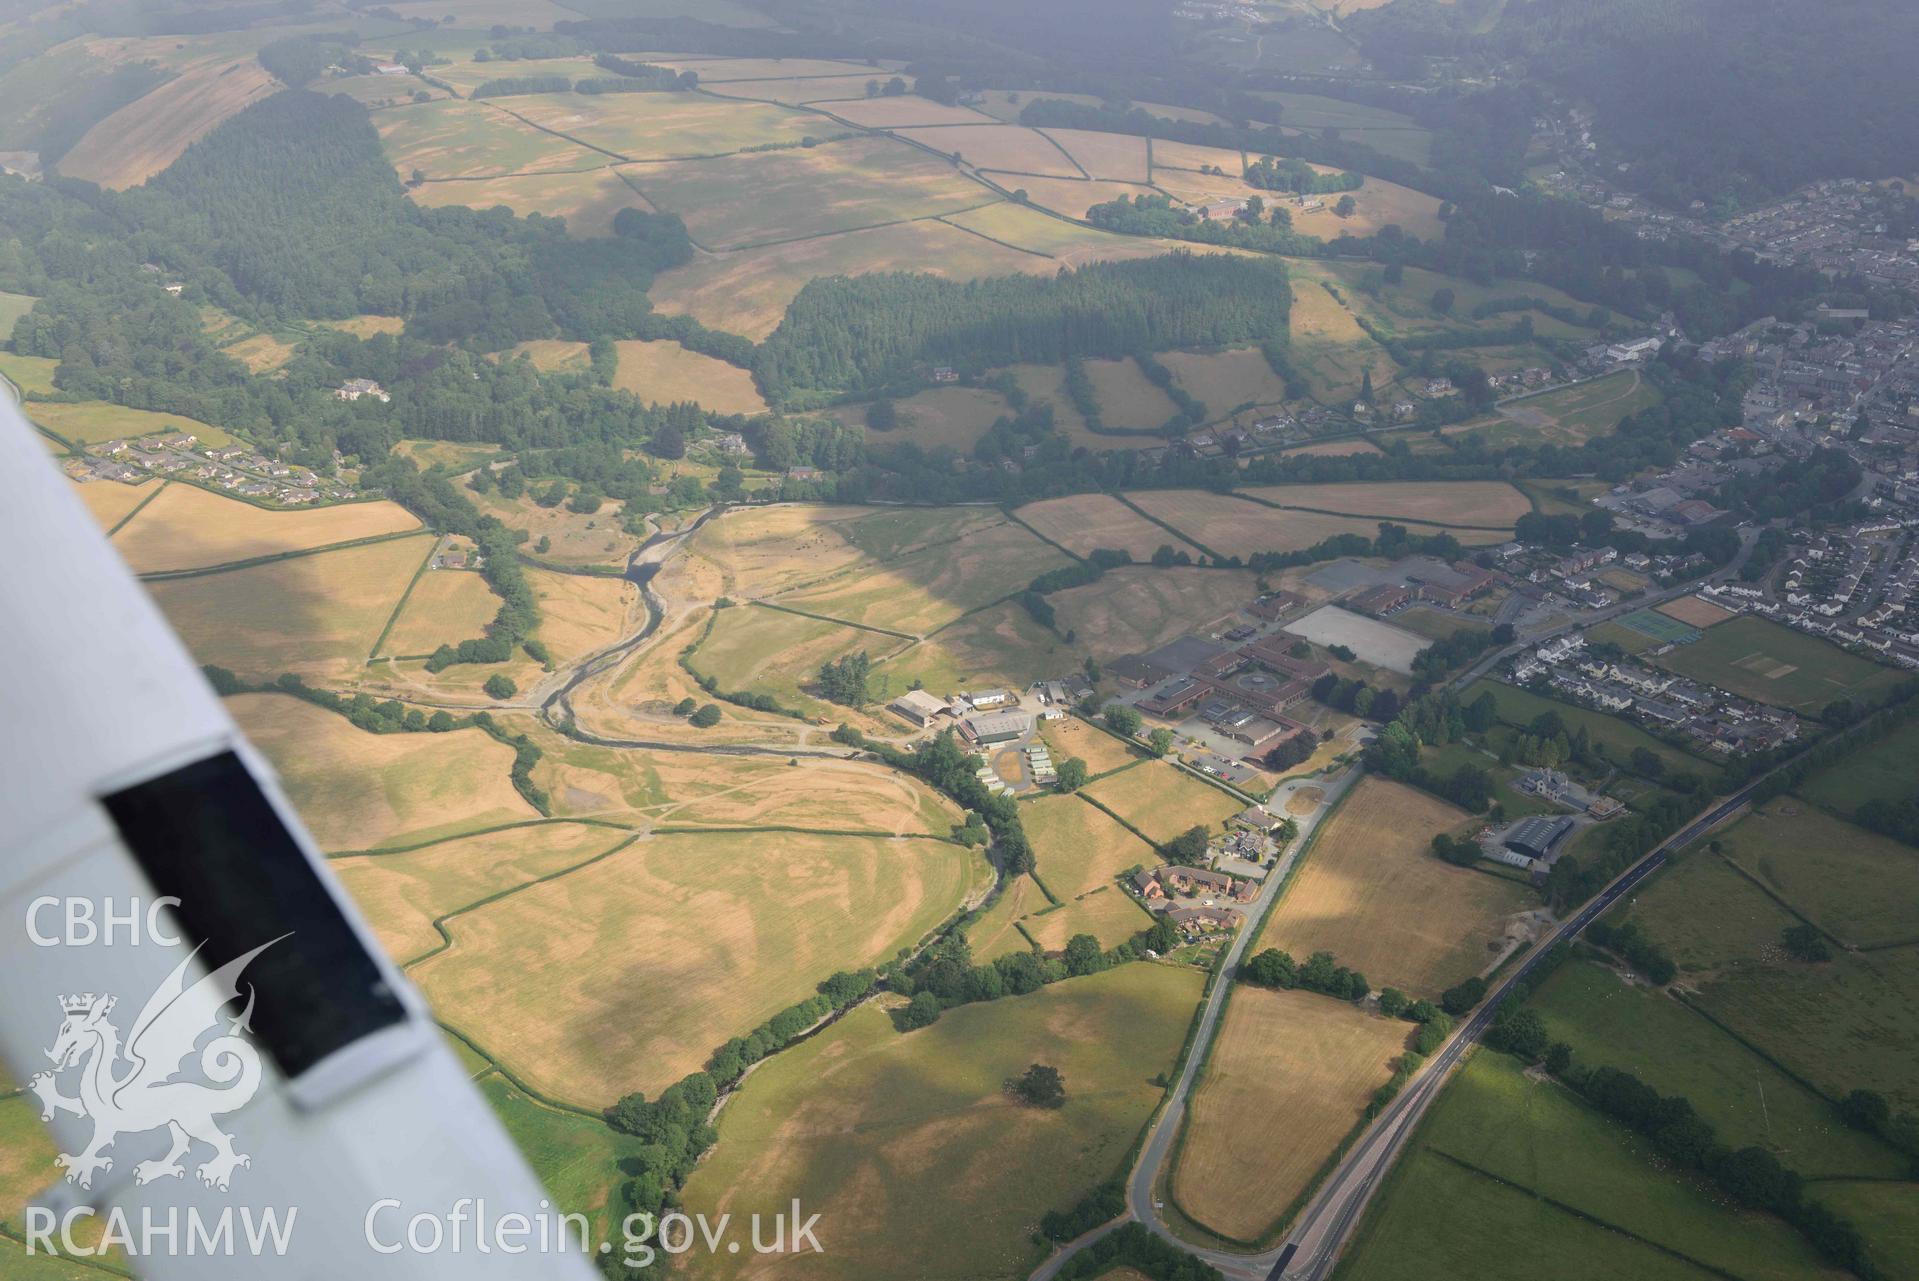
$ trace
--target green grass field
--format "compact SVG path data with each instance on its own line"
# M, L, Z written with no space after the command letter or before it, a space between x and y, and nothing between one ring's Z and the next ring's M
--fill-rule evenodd
M1731 1147L1764 1146L1792 1168L1810 1177L1899 1175L1905 1166L1891 1148L1846 1126L1831 1103L1791 1079L1703 1017L1661 992L1625 983L1614 971L1594 961L1573 961L1560 968L1531 1002L1546 1020L1553 1038L1571 1044L1578 1062L1630 1071L1664 1094L1686 1096Z
M1912 1281L1919 1276L1919 1184L1908 1182L1821 1183L1813 1190L1813 1197L1853 1222L1870 1242L1873 1260L1890 1281Z
M1747 614L1711 628L1700 640L1654 660L1662 667L1750 699L1812 715L1834 700L1872 701L1884 696L1907 678L1895 670L1848 653L1820 639Z
M1698 1001L1703 1008L1827 1094L1839 1096L1854 1088L1876 1089L1893 1100L1897 1111L1919 1110L1919 952L1906 948L1844 956L1816 967L1782 960L1740 967L1703 986Z
M1701 774L1717 782L1718 771L1711 763L1670 746L1630 724L1593 710L1561 703L1512 686L1482 679L1465 691L1461 700L1470 703L1489 690L1497 702L1500 721L1523 728L1546 711L1557 713L1568 727L1584 727L1593 741L1602 746L1614 760L1624 761L1635 748L1644 748L1657 754L1670 772Z
M1561 1086L1526 1078L1511 1058L1481 1049L1447 1087L1376 1199L1335 1275L1341 1281L1375 1281L1422 1276L1471 1277L1478 1281L1591 1281L1625 1277L1704 1281L1715 1274L1759 1281L1844 1276L1820 1265L1803 1238L1775 1218L1733 1211L1704 1187L1663 1169L1645 1142L1592 1111Z
M17 321L29 312L38 299L31 296L0 291L0 343L4 343L10 336Z
M1608 621L1589 630L1587 635L1590 642L1617 645L1628 654L1636 655L1657 646L1658 642L1645 633L1628 627L1617 621Z
M548 1107L523 1093L496 1072L481 1079L480 1088L511 1138L525 1156L560 1211L585 1215L592 1226L589 1245L609 1237L618 1224L609 1220L609 1200L624 1176L621 1163L642 1148L642 1140L616 1132L599 1120Z
M53 376L59 362L52 358L19 356L0 350L0 374L15 385L24 394L48 394L55 390Z
M202 445L223 446L234 443L235 438L220 428L176 414L166 414L130 408L102 401L42 402L27 405L28 416L37 424L76 444L95 443L113 439L182 432L193 434Z
M1722 834L1725 856L1768 885L1792 908L1850 945L1867 948L1919 938L1919 920L1915 920L1914 906L1919 903L1919 850L1832 817L1795 796L1773 801Z
M978 1278L1024 1276L1044 1255L1030 1238L1041 1212L1070 1207L1097 1184L1119 1173L1132 1142L1162 1094L1152 1077L1172 1069L1203 984L1198 970L1141 963L1049 986L1034 994L950 1009L931 1027L901 1035L878 1005L862 1007L823 1034L774 1058L753 1074L719 1117L719 1142L685 1188L687 1209L707 1214L769 1212L797 1198L833 1232L827 1253L782 1260L782 1277L885 1281L916 1275ZM1063 1075L1068 1101L1055 1112L1019 1107L1003 1093L1002 1083L1036 1061L1054 1065ZM719 1255L698 1261L702 1277L742 1276L743 1261Z
M1629 911L1687 970L1681 984L1694 1004L1825 1095L1836 1098L1857 1087L1877 1090L1894 1100L1896 1110L1919 1109L1919 948L1901 947L1862 953L1839 952L1830 961L1811 965L1788 958L1780 944L1780 933L1797 920L1743 877L1705 850L1697 847L1637 894ZM1740 827L1721 837L1737 849Z
M1629 915L1644 926L1674 958L1684 972L1708 972L1757 963L1757 957L1779 949L1781 932L1799 922L1784 908L1703 845L1672 859L1635 899Z
M1919 722L1912 722L1870 743L1810 776L1798 789L1810 800L1850 815L1869 800L1904 801L1919 790L1914 776L1919 773Z

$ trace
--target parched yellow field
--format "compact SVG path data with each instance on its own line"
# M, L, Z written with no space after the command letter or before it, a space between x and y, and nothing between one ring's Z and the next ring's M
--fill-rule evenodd
M1301 960L1321 949L1335 952L1340 962L1364 974L1376 990L1387 985L1427 998L1488 968L1506 944L1512 918L1532 904L1525 886L1445 863L1430 852L1431 837L1463 827L1469 816L1426 792L1370 776L1359 783L1317 837L1314 847L1254 947L1280 947Z
M723 577L721 594L756 596L772 595L854 564L863 554L839 527L871 514L868 508L808 504L730 510L709 522L688 540L692 550L712 563Z
M188 146L249 105L274 93L281 87L254 58L236 60L216 59L188 70L99 122L59 161L59 173L118 190L137 185L172 164Z
M397 334L403 331L405 324L404 318L398 316L362 315L342 320L324 320L317 323L363 339L372 337L377 334Z
M1081 656L1057 634L1041 627L1022 606L1011 602L972 612L886 660L878 670L894 692L911 687L915 680L930 691L944 695L982 686L1021 688L1075 666Z
M991 117L964 107L941 104L913 95L841 101L814 101L814 105L852 123L869 128L890 129L915 126L955 126L993 123ZM936 142L928 143L942 150L951 150Z
M1176 1205L1196 1222L1227 1237L1248 1241L1260 1238L1305 1188L1360 1118L1373 1093L1391 1074L1391 1062L1407 1045L1409 1024L1363 1012L1349 1003L1298 990L1273 991L1241 983L1234 991L1192 1102L1171 1185Z
M624 208L651 210L651 205L620 178L618 168L606 167L570 172L428 182L409 191L413 201L425 207L460 206L481 209L505 206L521 217L536 213L566 219L568 235L578 238L604 238L612 235L613 220Z
M135 486L113 482L93 481L75 486L76 491L102 531L109 531L122 521L142 503L152 498L165 482L148 478Z
M480 574L472 571L428 569L414 584L381 649L383 655L429 655L442 644L454 644L480 636L485 625L494 617L502 603Z
M960 175L953 166L897 140L871 135L812 148L625 167L622 172L656 208L681 215L694 239L708 250L736 248L953 212L991 201L991 193Z
M1152 144L1152 158L1155 171L1170 169L1198 172L1204 167L1215 166L1231 177L1238 178L1243 174L1245 165L1243 154L1237 150L1184 143L1155 138Z
M476 728L437 733L374 734L359 729L341 716L285 694L248 694L229 698L226 705L253 745L270 759L290 799L323 850L346 851L401 846L540 817L509 783L514 751Z
M1069 758L1084 759L1091 775L1102 774L1137 762L1141 757L1110 732L1090 725L1076 717L1069 716L1063 719L1046 722L1041 726L1041 736L1056 763Z
M1117 877L1134 866L1153 867L1159 863L1157 852L1105 812L1075 795L1058 795L1031 802L1020 807L1021 822L1033 846L1038 877L1060 900L1074 899L1093 890L1112 885ZM1139 773L1150 767L1143 765L1127 773Z
M1008 201L942 217L942 221L1071 267L1095 261L1118 261L1179 251L1207 252L1205 247L1172 240L1121 235L1063 221L1040 210ZM1015 189L1022 184L1009 183Z
M827 276L910 270L961 280L1020 273L1052 275L1059 266L1053 259L1001 245L935 218L873 227L740 251L697 254L691 263L660 275L648 295L663 313L690 315L707 325L760 341L773 332L800 289L811 279ZM974 214L954 214L954 220L974 218Z
M1205 633L1212 623L1235 615L1258 596L1255 576L1245 571L1190 568L1162 570L1142 567L1113 570L1094 583L1051 596L1061 630L1073 629L1096 658L1102 661L1150 650L1191 632Z
M446 99L375 112L372 118L397 173L406 180L418 169L429 179L469 178L603 168L610 160L605 155L543 132L482 101Z
M1225 820L1245 807L1235 798L1163 761L1152 761L1090 784L1083 791L1152 840L1164 844L1197 825L1217 832Z
M1129 499L1148 513L1222 555L1246 557L1258 552L1286 552L1307 548L1335 535L1352 534L1371 539L1378 533L1376 521L1296 511L1280 511L1228 495L1196 490L1144 491L1129 495Z
M1315 395L1327 403L1349 402L1361 392L1366 374L1370 371L1375 389L1392 385L1400 371L1389 355L1361 328L1355 315L1319 281L1295 278L1288 328L1294 353Z
M1288 455L1343 457L1360 454L1376 454L1382 451L1372 442L1362 437L1287 448L1279 452Z
M966 455L997 419L1011 412L1002 396L987 388L948 386L927 389L895 402L901 425L890 432L869 432L868 441L877 446L908 441L925 449L949 448ZM858 404L840 407L833 415L849 425L864 426L868 406Z
M1031 950L1031 945L1015 923L1037 909L1047 906L1047 900L1030 877L1023 873L1007 881L998 899L967 928L966 935L975 964L987 964L1001 956Z
M397 504L385 500L292 511L269 511L186 484L172 484L121 529L114 544L135 572L146 573L206 567L419 529L419 520Z
M554 339L540 339L520 343L497 355L495 359L508 360L524 354L539 372L583 372L590 367L588 345L583 342Z
M1037 177L997 173L992 176L1010 191L1024 189L1033 205L1076 219L1083 219L1092 206L1121 198L1156 194L1153 189L1141 184L1058 177Z
M891 74L875 71L866 75L831 77L798 77L705 83L701 86L704 91L725 97L776 102L788 105L818 104L830 111L843 101L863 97L866 85L877 77L883 83Z
M611 75L596 66L590 56L510 60L495 59L484 62L465 60L431 67L429 71L433 78L450 85L464 97L481 84L495 79L564 75L570 79L603 78ZM518 96L505 101L520 101Z
M1075 935L1090 934L1105 948L1112 948L1153 926L1153 917L1117 885L1104 885L1067 902L1060 908L1025 918L1020 924L1043 949L1050 952L1062 952Z
M1066 150L1086 174L1094 178L1127 182L1144 183L1148 181L1147 140L1140 136L1083 130L1054 128L1039 131Z
M1215 199L1260 197L1268 208L1285 208L1292 214L1295 231L1331 240L1343 234L1363 237L1375 234L1384 226L1397 224L1409 235L1424 239L1435 238L1444 232L1438 214L1440 199L1382 179L1366 177L1360 189L1349 193L1331 193L1300 198L1255 188L1242 180L1243 169L1224 163L1225 176L1157 168L1154 183L1178 200L1194 203ZM1341 218L1335 211L1339 198L1350 193L1357 206L1352 216ZM1314 166L1324 172L1330 172L1327 166Z
M1162 427L1177 411L1177 407L1162 389L1149 380L1136 362L1129 359L1115 360L1095 360L1084 361L1084 369L1092 384L1101 417L1107 427L1126 429L1156 429Z
M1698 596L1686 596L1659 606L1658 610L1680 621L1702 629L1709 628L1734 616L1732 612Z
M223 666L253 679L270 679L291 671L315 680L337 678L358 672L410 581L434 544L427 535L320 553L238 570L147 583L145 587L198 662Z
M680 57L664 55L648 57L649 63L697 72L702 84L718 86L744 81L771 80L795 78L859 76L862 80L877 79L883 83L892 78L900 64L896 62L883 66L870 66L860 62L806 58L702 57Z
M390 76L369 74L356 76L329 77L315 83L312 87L315 92L346 96L371 109L402 106L415 102L415 94L424 94L431 99L443 99L451 96L447 91L416 76ZM431 72L438 78L441 68L435 67Z
M623 578L562 574L529 566L524 572L539 605L541 619L533 634L547 645L557 663L564 663L610 644L625 635L639 605L636 586Z
M553 796L556 812L575 817L590 816L645 826L734 828L780 826L899 835L947 835L962 816L954 805L912 777L872 763L810 758L797 768L781 756L747 757L687 751L658 752L590 747L566 740L536 725L531 732L545 754L535 771L535 780Z
M768 411L750 372L707 355L687 350L675 340L617 341L618 363L613 386L634 393L644 402L655 405L694 402L714 413L754 415Z
M832 580L781 595L779 603L808 613L922 636L974 609L1014 593L1040 573L1069 564L1067 558L1018 525L1001 519L968 524L948 543L857 568Z
M1163 1095L1154 1079L1172 1070L1202 986L1198 971L1186 967L1134 964L1049 985L1036 993L952 1009L929 1028L899 1035L882 1007L867 1007L756 1071L721 1115L719 1141L684 1190L688 1210L741 1217L798 1201L821 1214L821 1239L836 1224L825 1253L781 1257L717 1254L699 1258L697 1275L708 1278L778 1277L788 1281L894 1281L907 1277L1024 1278L1045 1256L1031 1236L1042 1213L1069 1208L1122 1169L1135 1139ZM1006 1096L1002 1083L1036 1061L1056 1066L1066 1083L1067 1103L1056 1111L1021 1107Z
M609 499L594 514L573 513L564 502L553 508L540 507L532 496L546 490L551 480L529 481L528 491L515 501L502 498L496 489L483 494L469 493L469 497L484 514L495 516L510 528L527 530L530 538L523 546L524 553L540 561L563 566L623 566L641 542L623 528L620 503ZM539 548L541 539L548 540L545 551Z
M249 372L257 375L270 373L281 368L293 358L295 350L292 345L270 334L260 333L246 337L222 347L223 352L246 365Z
M441 1015L534 1086L575 1102L602 1106L635 1089L653 1092L699 1067L715 1047L813 992L816 983L835 971L876 962L917 941L951 913L989 874L979 854L940 841L718 832L651 836L594 865L506 897L447 922L454 946L415 968L413 974Z
M696 673L714 678L722 689L769 694L785 706L812 714L844 717L845 709L818 700L805 689L814 685L819 669L826 663L864 650L876 661L899 650L906 642L885 634L755 605L740 605L720 612L711 635L701 644L691 660ZM869 682L869 690L879 703L905 689L889 690L882 679Z
M1167 352L1159 356L1160 361L1170 369L1181 387L1207 405L1211 417L1216 419L1235 414L1244 406L1265 407L1279 404L1287 400L1285 382L1274 370L1258 348L1239 348L1210 354Z
M1197 559L1200 551L1145 518L1109 494L1082 494L1032 503L1018 509L1015 514L1043 536L1084 556L1098 549L1125 550L1137 561L1146 562L1160 545L1170 545Z
M584 862L626 840L629 834L602 826L573 823L544 823L451 839L406 853L362 855L331 860L331 865L395 962L403 964L439 947L444 942L431 922L440 917L494 895Z
M828 133L819 117L764 104L725 101L694 93L647 92L598 94L541 94L499 100L499 106L536 125L634 160L665 160L730 154L752 146L799 142L803 137Z
M1283 506L1344 513L1369 519L1414 520L1446 525L1506 528L1531 510L1530 500L1514 486L1500 481L1445 481L1437 482L1397 482L1251 487L1244 492Z
M958 154L966 165L1024 179L1027 175L1082 180L1085 176L1067 153L1038 131L1014 125L984 123L976 125L925 129L899 129L900 135L947 155ZM1014 180L1008 186L1023 185Z

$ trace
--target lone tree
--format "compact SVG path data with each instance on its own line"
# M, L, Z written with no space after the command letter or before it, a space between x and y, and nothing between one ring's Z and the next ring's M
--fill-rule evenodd
M482 689L489 698L499 701L511 698L517 693L516 682L503 674L497 673L488 677Z
M1073 792L1085 784L1089 775L1088 766L1082 758L1072 757L1062 761L1058 764L1056 784L1061 792Z
M1022 1102L1030 1106L1054 1109L1063 1106L1066 1097L1063 1079L1057 1068L1034 1062L1021 1077L1006 1081L1006 1090Z

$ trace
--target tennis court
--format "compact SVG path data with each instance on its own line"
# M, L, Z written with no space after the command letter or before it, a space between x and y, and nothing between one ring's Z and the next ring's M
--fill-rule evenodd
M1627 615L1618 620L1621 625L1648 637L1661 644L1689 644L1699 639L1701 634L1699 629L1670 616L1653 610L1643 609Z

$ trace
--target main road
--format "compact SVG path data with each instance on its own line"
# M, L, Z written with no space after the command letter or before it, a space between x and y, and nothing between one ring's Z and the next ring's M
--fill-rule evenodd
M1324 1281L1381 1179L1454 1068L1491 1023L1499 1007L1555 946L1567 941L1661 866L1670 852L1694 841L1748 803L1757 780L1717 803L1632 865L1573 916L1557 925L1492 992L1365 1131L1317 1191L1280 1245L1259 1254L1245 1254L1198 1248L1173 1234L1164 1222L1157 1195L1201 1063L1214 1034L1224 999L1253 932L1251 925L1238 932L1209 996L1192 1048L1169 1101L1153 1123L1128 1180L1126 1214L1063 1246L1032 1273L1033 1281L1050 1281L1070 1257L1127 1221L1137 1221L1238 1281ZM1751 554L1758 530L1745 528L1735 560L1710 575L1672 588L1653 591L1489 654L1450 682L1459 689L1493 669L1500 661L1559 632L1662 602L1735 575ZM1334 780L1285 861L1269 876L1255 905L1254 920L1263 913L1310 842L1311 832L1357 778L1363 766L1356 765Z
M1276 807L1302 787L1322 788L1324 794L1315 811L1298 820L1300 832L1287 853L1277 860L1248 911L1247 924L1237 931L1219 968L1218 977L1209 993L1185 1063L1167 1103L1154 1120L1139 1154L1128 1189L1128 1212L1122 1219L1106 1224L1056 1252L1032 1274L1035 1281L1049 1281L1078 1249L1102 1236L1130 1218L1142 1221L1170 1240L1175 1240L1160 1222L1154 1197L1156 1177L1180 1128L1198 1069L1212 1038L1241 959L1256 932L1255 926L1281 889L1320 824L1359 776L1363 768L1355 763L1330 780L1299 780L1280 786L1271 801Z

